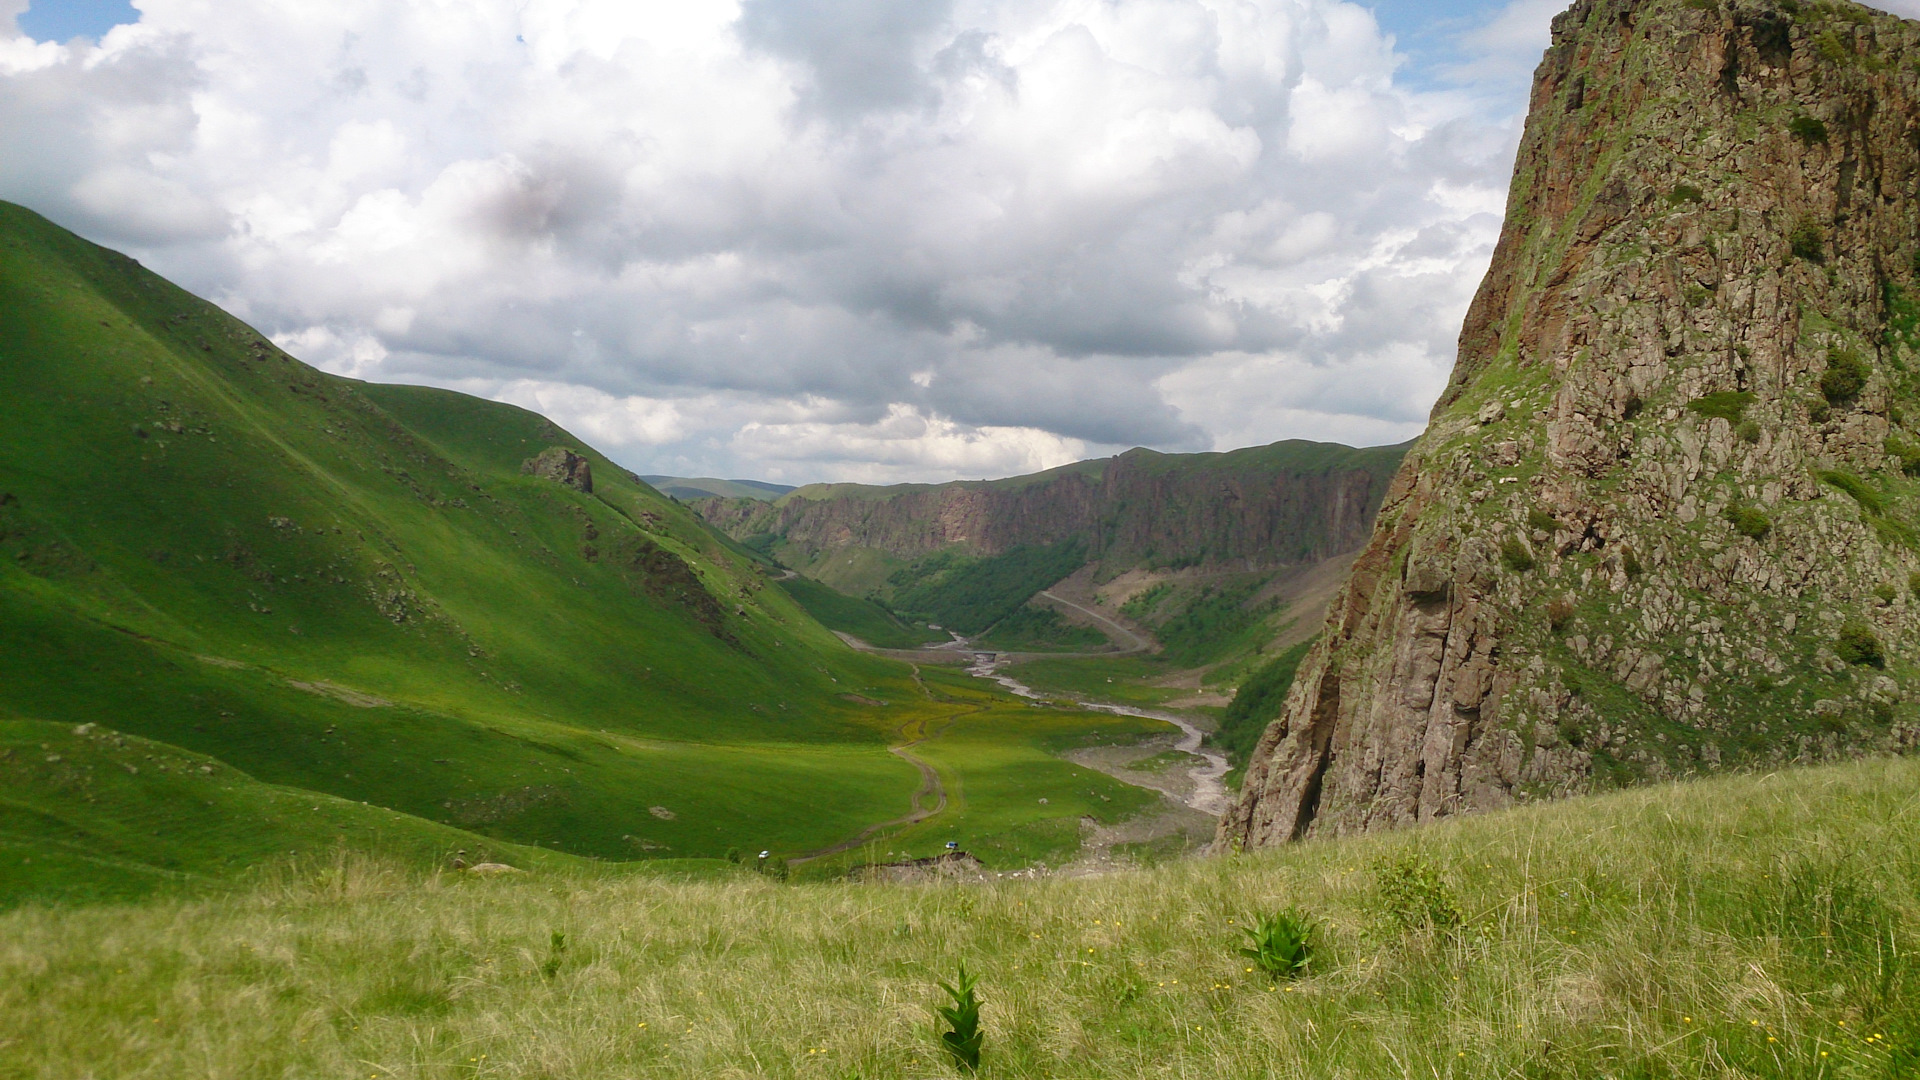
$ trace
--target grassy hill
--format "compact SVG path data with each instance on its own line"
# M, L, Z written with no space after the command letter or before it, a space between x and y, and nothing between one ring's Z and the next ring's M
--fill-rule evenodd
M707 883L580 877L562 869L484 881L411 873L366 859L304 865L230 898L89 909L24 909L0 916L0 1060L4 1076L682 1077L928 1077L956 1075L939 1053L931 1010L961 962L982 982L985 1077L1578 1078L1908 1078L1920 1068L1920 762L1888 760L1641 789L1467 818L1411 832L1336 840L1090 878L997 881L949 887L773 883L749 873ZM1316 922L1313 959L1304 978L1275 982L1237 953L1248 918L1292 905Z
M446 391L366 384L321 373L291 358L215 307L22 209L0 203L0 210L0 636L0 714L70 727L88 723L215 760L265 788L316 792L508 842L603 859L717 857L733 846L796 853L824 847L905 811L922 777L888 748L908 726L943 725L978 708L933 698L904 666L851 652L769 580L763 565L679 506L535 413ZM591 468L591 491L546 476L527 472L531 459L572 454ZM0 791L11 821L54 812ZM88 836L86 804L68 801L63 827ZM1067 766L1057 762L1051 781L1070 788ZM104 839L89 857L122 858Z
M757 499L771 501L797 489L793 486L744 479L692 478L656 475L640 477L661 492L685 500L716 497Z

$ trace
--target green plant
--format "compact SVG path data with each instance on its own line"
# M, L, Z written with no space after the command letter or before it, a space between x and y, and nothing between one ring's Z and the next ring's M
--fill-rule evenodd
M1792 229L1788 237L1793 256L1818 264L1825 264L1825 239L1824 230L1813 220L1803 220Z
M1920 447L1897 437L1889 436L1883 444L1885 452L1897 462L1901 470L1908 475L1920 475Z
M1767 514L1755 507L1739 503L1730 503L1726 508L1723 515L1738 534L1757 540L1764 539L1771 530L1771 521Z
M1788 124L1788 131L1807 145L1824 144L1828 141L1828 131L1823 121L1813 116L1802 114L1794 117Z
M1402 934L1424 931L1449 932L1464 924L1464 916L1453 890L1436 867L1418 852L1409 852L1375 865L1373 872L1375 888L1375 914L1386 928Z
M1850 664L1882 668L1885 664L1885 656L1881 642L1869 625L1857 620L1852 620L1843 625L1836 636L1835 653L1843 661Z
M1559 529L1560 523L1551 513L1539 507L1535 507L1529 510L1527 517L1527 524L1530 530L1546 533L1550 536Z
M1700 188L1689 184L1682 183L1674 186L1667 197L1669 202L1676 205L1691 203L1699 203L1703 201L1703 194Z
M1529 547L1522 541L1510 538L1503 543L1500 549L1500 557L1503 565L1513 572L1523 573L1532 570L1535 566L1535 558Z
M959 1068L970 1073L979 1069L984 1034L979 1023L982 1000L975 994L976 981L961 964L955 985L940 981L939 986L951 997L951 1004L937 1006L936 1011L948 1028L940 1033L941 1045Z
M1622 570L1630 580L1638 579L1644 572L1644 568L1633 549L1627 547L1622 554Z
M1743 419L1745 411L1755 401L1755 394L1743 391L1720 391L1705 395L1690 402L1686 408L1702 417L1723 419L1732 424L1737 424Z
M548 955L541 965L541 973L544 978L551 980L557 975L563 963L567 949L567 938L565 933L559 930L552 930L550 934Z
M1909 590L1915 597L1920 597L1920 571L1916 571L1909 574L1908 584Z
M1735 429L1736 436L1744 443L1751 444L1756 444L1760 441L1762 434L1761 425L1756 421L1749 419L1740 422Z
M1550 628L1556 634L1561 633L1571 619L1576 610L1574 601L1570 597L1563 596L1556 598L1547 605L1546 611Z
M1848 473L1836 470L1824 470L1817 474L1821 481L1851 497L1868 514L1877 517L1885 513L1885 504L1882 495L1867 484L1865 480Z
M1883 582L1873 590L1875 596L1884 603L1891 604L1898 594L1897 586L1889 582Z
M1250 946L1239 948L1239 954L1253 961L1254 965L1273 978L1295 978L1305 973L1312 956L1311 938L1314 931L1313 921L1296 909L1291 907L1273 914L1256 916L1252 925L1242 928L1250 940Z
M1871 369L1857 353L1849 349L1836 349L1829 352L1827 368L1821 376L1819 384L1821 392L1831 404L1838 405L1853 400L1864 388Z

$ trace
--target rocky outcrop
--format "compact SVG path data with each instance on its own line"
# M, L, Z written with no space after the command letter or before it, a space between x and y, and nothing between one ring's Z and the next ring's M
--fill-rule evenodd
M1046 545L1076 538L1086 540L1091 558L1111 565L1174 564L1252 560L1263 564L1311 562L1357 549L1368 537L1372 519L1404 447L1356 449L1326 444L1291 442L1222 454L1166 455L1143 449L1050 472L1007 480L877 488L847 485L805 487L776 501L709 499L692 504L709 522L738 539L772 534L810 554L848 546L874 548L911 558L957 545L986 556L1024 545Z
M1552 44L1537 72L1502 238L1463 329L1454 377L1389 490L1374 530L1277 720L1261 739L1220 839L1246 846L1389 827L1609 785L1745 764L1801 761L1912 745L1920 554L1913 473L1920 472L1920 197L1920 26L1852 4L1737 0L1581 0L1554 21Z
M593 485L590 463L586 458L565 447L553 446L522 463L522 473L552 480L584 493L592 493Z

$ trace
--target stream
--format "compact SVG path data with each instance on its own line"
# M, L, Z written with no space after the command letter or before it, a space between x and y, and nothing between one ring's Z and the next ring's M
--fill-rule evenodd
M1183 801L1191 808L1215 817L1225 814L1231 801L1222 779L1230 766L1224 755L1205 746L1205 733L1189 721L1174 714L1136 709L1131 707L1069 698L1078 706L1089 710L1159 720L1175 725L1184 733L1175 748L1198 759L1201 763L1189 767L1188 772L1194 786L1193 793ZM1062 695L1042 695L1000 670L1007 663L997 653L974 652L967 673L992 680L1017 695L1029 699L1058 699Z

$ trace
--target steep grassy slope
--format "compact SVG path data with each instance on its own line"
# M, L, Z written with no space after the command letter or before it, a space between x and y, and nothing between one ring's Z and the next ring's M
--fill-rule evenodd
M89 910L23 910L0 916L0 1076L393 1077L927 1077L955 1075L938 1051L930 1010L960 962L982 980L985 1077L1264 1078L1847 1078L1904 1080L1920 1068L1920 764L1882 761L1652 788L1453 821L1411 833L1309 842L1286 849L1098 877L937 888L850 884L779 886L751 874L713 884L588 880L556 871L491 882L424 876L353 862L272 881L248 896ZM1236 954L1248 916L1292 904L1320 923L1308 977L1277 985Z
M921 777L886 747L906 725L949 719L955 708L926 698L903 666L850 652L721 536L545 419L523 410L433 389L367 385L313 371L207 303L17 207L0 205L0 659L0 710L69 727L86 722L214 758L260 783L327 793L496 837L601 858L715 856L734 846L797 852L822 847L903 812ZM571 452L592 467L591 492L522 469L531 458Z

